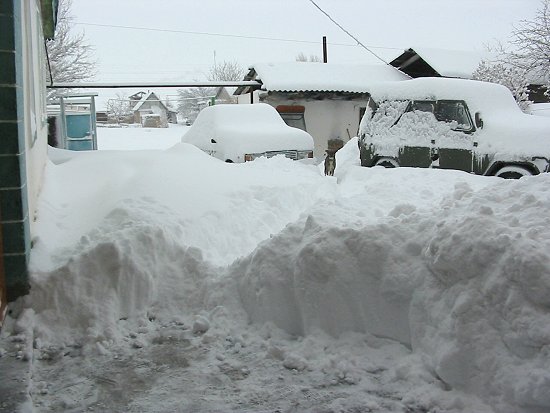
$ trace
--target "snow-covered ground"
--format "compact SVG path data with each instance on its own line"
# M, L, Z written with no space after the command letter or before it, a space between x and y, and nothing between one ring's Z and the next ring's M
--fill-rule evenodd
M182 412L455 412L542 413L550 410L550 176L546 174L512 181L441 170L362 168L358 165L357 140L353 138L338 154L335 177L324 177L320 167L279 157L242 164L227 164L207 156L188 144L177 144L165 150L125 151L120 150L80 153L52 152L37 216L38 232L31 255L32 287L30 296L19 302L2 340L23 342L19 356L32 362L31 396L37 411ZM121 148L114 128L100 140L99 148ZM175 129L147 131L157 144Z
M181 141L181 137L189 127L178 124L168 124L168 128L159 129L153 128L143 128L139 125L130 125L127 127L119 127L116 125L99 125L97 132L97 144L99 150L133 150L156 149L166 149Z

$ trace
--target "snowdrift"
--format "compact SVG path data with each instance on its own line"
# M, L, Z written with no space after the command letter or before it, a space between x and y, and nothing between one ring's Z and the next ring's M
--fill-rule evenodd
M188 322L202 314L217 314L217 326L242 326L251 321L260 336L264 325L276 325L290 337L307 337L321 330L335 339L357 332L392 340L411 348L413 356L421 358L435 379L451 389L477 395L499 412L547 412L550 408L550 199L548 174L512 182L449 171L368 168L355 167L357 144L355 139L341 151L335 177L324 177L317 167L281 158L261 159L242 165L229 165L210 158L189 145L180 144L167 151L126 154L111 152L89 154L48 165L48 180L41 199L37 238L32 257L32 290L17 329L33 328L38 348L77 346L103 354L155 320ZM285 358L286 367L299 371L308 365L300 355ZM198 322L197 332L208 329L208 319ZM415 375L406 367L396 380ZM83 200L81 182L89 183ZM267 351L278 355L277 346Z
M291 334L306 335L317 327L335 336L347 331L360 331L398 340L422 356L433 371L452 388L476 394L491 403L500 412L526 411L543 412L550 406L550 359L547 352L550 341L550 264L549 197L547 191L548 177L543 176L526 181L499 183L478 193L466 184L461 184L433 210L419 212L413 208L393 208L384 222L357 229L339 227L317 222L313 216L286 228L274 238L262 243L252 255L234 264L229 274L240 279L239 289L243 303L252 321L256 323L272 321Z

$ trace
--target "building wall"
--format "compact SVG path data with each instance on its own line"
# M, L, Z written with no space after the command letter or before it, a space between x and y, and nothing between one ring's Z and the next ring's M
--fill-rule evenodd
M341 139L344 144L357 135L360 121L360 109L367 107L367 100L309 100L305 99L301 100L293 100L274 97L272 95L262 94L259 99L255 94L254 102L261 101L269 104L274 107L281 105L299 105L304 106L305 110L304 115L307 132L311 134L314 140L314 157L323 157L328 145L328 141L332 139ZM250 103L250 94L239 95L239 103Z
M0 5L0 86L0 223L2 227L3 263L7 292L9 300L26 293L28 289L27 265L30 252L34 213L41 184L44 167L46 162L47 136L44 73L42 69L44 48L41 25L40 4L38 0L1 0Z
M141 123L143 115L149 113L159 115L161 119L161 127L168 127L168 118L166 110L159 102L155 101L145 101L142 105L139 110L135 112L136 120L137 122Z

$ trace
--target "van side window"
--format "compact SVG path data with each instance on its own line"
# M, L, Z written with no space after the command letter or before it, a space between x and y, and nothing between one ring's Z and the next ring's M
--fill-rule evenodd
M457 131L470 132L474 129L467 107L463 101L442 100L437 102L435 114L438 121L442 121L452 123L451 128Z
M435 107L435 102L433 101L412 101L410 107L408 111L420 111L425 112L434 113Z

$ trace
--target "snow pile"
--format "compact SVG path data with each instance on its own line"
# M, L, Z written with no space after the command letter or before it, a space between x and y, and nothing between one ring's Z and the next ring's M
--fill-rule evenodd
M236 165L214 160L191 145L179 144L166 151L85 153L69 157L55 151L56 163L49 164L38 216L36 241L31 258L32 288L14 334L34 329L36 399L54 411L96 409L107 411L274 411L396 411L487 412L493 411L541 413L549 410L550 364L550 202L548 174L512 181L441 170L397 168L359 168L356 137L338 152L335 177L324 177L319 168L280 157Z
M476 394L493 404L499 412L526 411L541 412L549 409L550 367L549 349L550 339L550 256L550 197L547 192L548 176L540 176L528 181L500 182L482 191L476 192L466 183L457 184L453 193L432 209L420 210L413 205L397 205L377 224L368 223L360 228L341 227L338 222L316 220L314 213L301 222L289 226L274 238L263 242L251 256L234 264L231 273L240 279L240 294L251 321L258 323L271 321L291 334L305 335L319 328L334 336L350 331L364 332L398 340L423 357L429 367L452 388Z
M548 176L541 176L530 181L502 182L477 193L466 183L456 185L454 192L433 209L419 210L412 205L397 205L376 225L369 224L359 229L343 228L326 221L319 223L313 216L286 228L277 237L261 243L253 255L236 263L231 271L242 275L240 287L241 296L252 321L259 323L271 321L292 334L306 335L317 327L335 336L347 331L359 331L399 340L423 356L426 362L441 379L453 388L473 393L492 402L499 411L546 411L550 405L550 360L548 351L550 342L550 254L550 198L547 191Z
M456 388L478 394L494 402L497 411L547 411L550 407L550 256L550 197L547 190L549 177L545 175L530 180L510 183L506 182L477 194L466 187L457 188L453 197L442 204L442 211L435 219L435 225L425 250L425 257L431 277L424 279L420 295L415 291L410 317L413 335L413 348L421 351L428 362L445 382ZM445 215L446 211L453 211L451 216Z
M54 166L49 165L45 193L51 196L43 200L31 264L32 274L32 288L29 300L37 313L39 334L51 343L118 341L125 332L116 331L117 321L131 317L146 319L153 310L167 314L202 305L201 292L214 269L252 251L258 242L283 228L287 222L297 219L302 210L312 206L324 193L323 188L331 183L319 175L315 167L294 162L285 158L259 159L253 164L229 165L209 157L191 145L179 144L165 152L130 152L121 159L118 152L86 153ZM71 191L66 191L68 178L75 183Z

